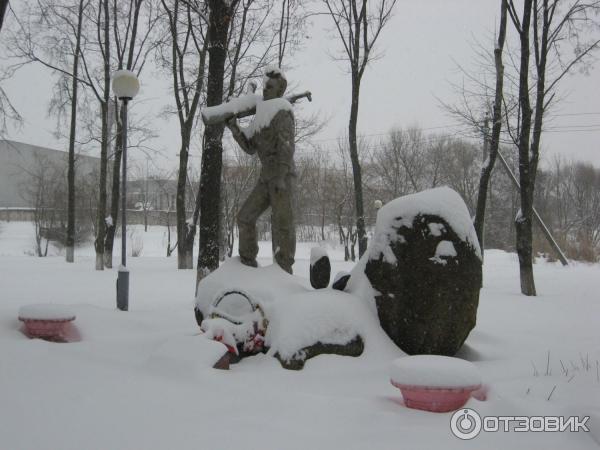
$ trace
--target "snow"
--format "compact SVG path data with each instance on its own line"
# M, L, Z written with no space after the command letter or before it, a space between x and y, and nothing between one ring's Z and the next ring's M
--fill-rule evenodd
M23 319L42 320L67 320L65 319L73 320L75 316L74 312L69 308L65 306L54 304L34 304L30 305L26 305L19 308L18 317Z
M397 384L412 386L417 386L441 388L448 388L471 387L479 386L482 382L481 374L477 368L473 363L457 358L433 355L416 355L400 358L392 362L391 366L390 375L392 381Z
M323 257L328 257L327 249L323 247L319 246L316 246L311 248L310 259L310 265L312 266Z
M281 111L289 111L293 113L293 108L291 103L285 98L276 98L268 100L261 101L256 104L256 113L248 127L241 129L248 139L252 138L257 133L262 129L268 127L277 113Z
M230 116L234 116L242 112L255 108L258 103L262 101L262 97L253 93L249 93L239 97L233 98L229 101L216 106L206 107L200 110L205 122L210 122L214 117Z
M445 227L443 224L437 223L429 223L428 226L429 229L431 234L432 235L437 237L443 235L441 234L445 231Z
M290 359L304 348L318 343L343 345L360 336L369 343L374 342L385 342L389 340L378 325L377 318L362 299L354 295L334 290L314 290L307 284L308 280L290 275L275 265L265 267L253 268L245 266L235 257L224 263L218 271L212 273L199 284L197 296L197 307L205 317L210 317L215 311L214 303L222 295L223 285L228 289L242 291L257 304L261 307L269 323L265 337L266 346L270 348L269 355L279 354L283 359ZM203 328L211 337L222 336L225 343L244 342L248 325L251 321L247 320L239 326L223 319L204 319Z
M336 274L334 277L332 285L333 284L334 284L343 277L344 277L351 274L350 273L346 271L341 271L337 273Z
M442 265L446 265L448 261L446 258L454 257L458 256L457 255L456 249L451 241L442 240L438 244L434 256L430 260Z
M151 373L155 373L170 377L174 376L193 379L205 370L213 367L227 352L227 347L222 343L207 338L206 336L198 334L184 334L167 338L152 351L142 366Z
M313 291L292 296L284 302L277 302L272 309L269 317L269 325L265 339L270 355L279 354L282 359L291 360L301 349L318 343L344 345L355 339L357 335L364 336L369 340L370 333L380 333L374 319L371 314L357 297L335 290L326 290L325 292ZM372 326L369 330L367 323L368 318Z
M481 259L481 252L476 234L467 208L461 197L453 190L447 187L440 187L401 197L386 204L378 211L374 242L370 246L369 252L371 259L378 259L382 254L385 261L391 264L396 264L396 258L390 246L393 241L398 238L395 230L400 227L412 227L414 217L420 214L436 215L445 219L461 240L469 244ZM435 227L431 229L433 236L438 236L441 231L440 227Z
M26 256L34 238L31 224L0 222L0 448L10 450L32 449L95 450L230 448L258 448L268 450L298 450L307 448L361 450L391 450L404 446L417 449L445 448L526 449L597 449L600 442L600 384L596 370L600 355L598 284L600 265L573 263L566 267L538 259L534 267L538 297L521 296L517 255L486 249L482 290L476 326L457 357L474 363L489 389L487 402L471 398L466 405L483 416L502 415L515 416L590 415L590 433L481 433L470 445L450 434L450 414L436 414L404 408L400 392L389 383L390 362L405 355L375 328L376 316L361 313L365 344L364 354L358 358L324 355L309 360L301 372L283 370L275 359L267 355L250 356L227 371L212 370L213 349L223 351L222 343L208 343L199 333L192 311L196 271L176 269L176 256L164 258L164 229L152 227L144 235L144 256L130 259L130 311L116 311L115 270L94 271L93 243L76 249L75 264L67 264L58 248L53 250L54 257L42 258ZM20 330L19 307L42 302L64 304L74 311L81 342L62 344L27 339ZM282 287L294 290L300 298L310 299L308 276L311 243L298 243L294 270L302 279L274 276L274 282L265 284L269 273L283 271L270 265L259 270L252 288L266 297ZM361 291L367 300L370 286L352 262L343 262L343 247L329 248L333 271L352 271L350 283L354 297ZM259 264L271 263L271 243L260 242ZM350 304L373 313L370 303ZM225 264L238 264L234 258Z
M287 81L286 75L285 74L282 69L274 65L270 65L265 68L264 73L263 80L263 86L267 84L269 78L266 74L279 74L279 76L283 79Z
M233 323L226 319L217 317L215 318L205 319L202 323L201 329L207 339L217 339L221 342L233 348L236 354L238 353L237 348L237 343L244 343L248 341L253 337L254 333L252 325L252 321L247 321L240 324Z
M256 304L252 299L251 295L240 289L225 289L223 292L216 296L216 300L211 307L209 313L211 315L216 314L232 321L242 321L253 315L253 304Z

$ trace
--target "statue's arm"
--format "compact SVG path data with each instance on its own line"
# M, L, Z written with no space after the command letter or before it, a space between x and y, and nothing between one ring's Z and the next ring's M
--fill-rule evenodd
M251 145L250 141L243 132L239 126L235 117L226 122L227 127L231 132L234 139L242 149L245 152L251 155L256 153L256 149Z

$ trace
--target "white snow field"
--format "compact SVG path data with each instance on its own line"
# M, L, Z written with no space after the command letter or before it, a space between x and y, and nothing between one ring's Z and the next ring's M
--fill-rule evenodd
M518 449L594 449L600 445L600 265L573 264L565 268L557 264L540 261L534 266L539 296L531 299L520 295L516 255L498 251L485 251L484 286L481 294L477 325L458 356L475 363L489 389L486 402L472 399L466 404L482 416L592 416L587 424L591 432L482 432L471 441L460 440L450 432L451 413L432 413L404 408L399 390L390 385L390 362L404 355L382 333L366 336L365 351L359 358L323 355L307 361L304 371L284 371L276 359L263 354L246 359L227 372L209 368L220 344L203 345L193 313L195 271L176 271L176 257L164 258L163 229L153 226L147 234L137 227L145 242L142 257L127 259L131 274L130 312L115 310L116 269L95 272L92 246L76 250L76 264L68 265L62 256L40 258L24 255L32 249L33 230L29 224L0 222L0 450L55 450L252 449L269 450L308 449ZM82 341L63 344L28 339L21 333L18 312L21 305L47 303L66 304L75 314ZM300 243L294 272L307 279L311 244ZM341 249L330 249L333 271L350 271L354 264L343 262ZM270 265L270 244L262 243L259 264Z

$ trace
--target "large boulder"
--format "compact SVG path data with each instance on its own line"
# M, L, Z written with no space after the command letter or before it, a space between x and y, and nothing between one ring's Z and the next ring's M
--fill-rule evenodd
M374 239L366 256L365 273L376 292L375 301L378 315L382 327L391 339L407 354L437 354L451 356L458 351L475 325L482 277L482 261L480 248L467 207L461 197L450 188L436 188L396 199L383 207L378 213Z

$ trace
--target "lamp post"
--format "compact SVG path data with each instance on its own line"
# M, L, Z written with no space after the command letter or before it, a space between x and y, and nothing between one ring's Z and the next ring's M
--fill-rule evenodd
M113 91L117 98L123 102L122 125L122 167L121 208L121 226L122 232L121 265L119 266L117 282L117 309L124 311L128 311L129 295L129 272L126 266L126 243L127 233L126 228L127 224L126 219L127 172L127 132L128 128L127 115L128 102L133 99L138 92L140 85L137 76L132 72L128 70L120 70L113 73L112 86Z

